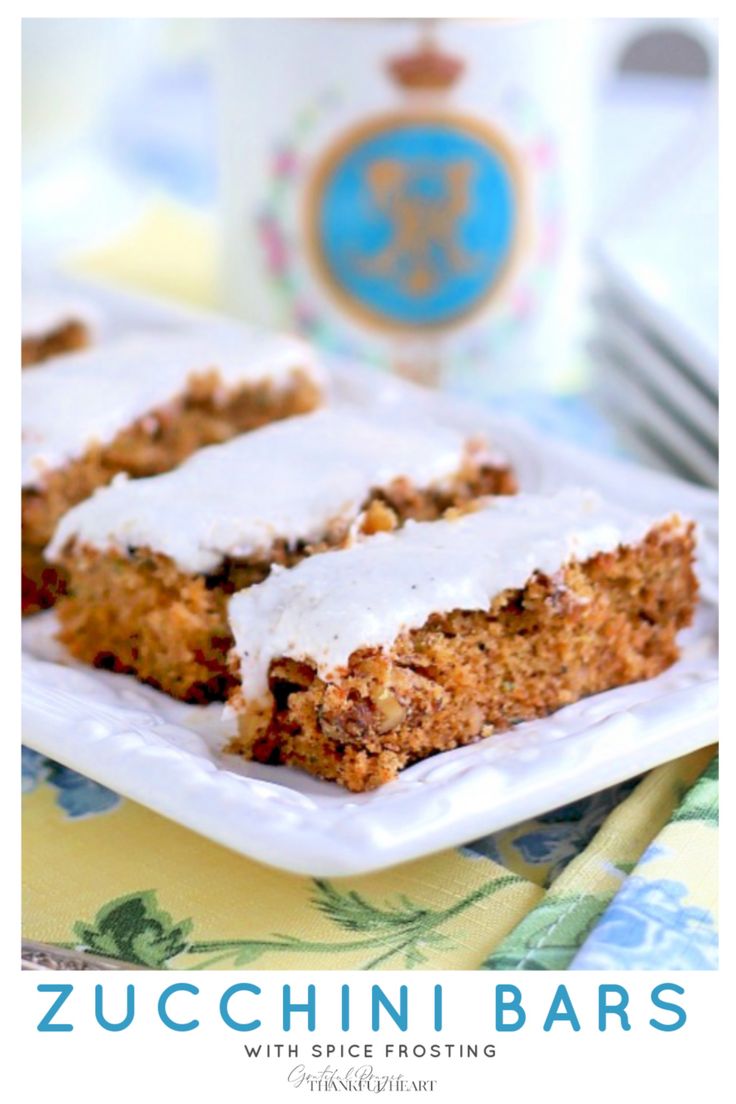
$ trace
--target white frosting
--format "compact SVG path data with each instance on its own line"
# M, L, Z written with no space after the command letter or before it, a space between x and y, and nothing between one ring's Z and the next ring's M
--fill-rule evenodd
M552 575L572 558L583 560L595 554L642 540L654 521L605 504L596 493L569 487L551 496L525 494L490 499L484 508L450 521L410 523L396 533L375 535L344 550L328 552L306 559L290 570L275 569L264 582L239 592L229 602L229 617L246 697L255 699L266 693L268 667L274 658L284 656L311 663L325 679L341 671L356 648L390 646L401 632L422 626L432 613L488 609L493 597L508 588L522 588L536 570Z
M394 416L377 421L346 409L327 409L275 423L216 446L201 450L172 472L152 478L133 480L119 478L70 511L61 521L46 554L52 560L71 538L101 549L145 546L169 556L186 572L212 572L227 557L241 557L267 551L278 538L291 543L321 539L330 523L339 518L354 521L370 489L404 475L421 488L436 484L459 470L467 443L462 432L428 423L410 422Z
M94 332L99 323L99 311L89 302L81 297L66 293L46 290L37 290L28 292L24 291L22 297L22 338L42 338L71 322L81 322Z
M56 469L83 455L92 444L109 444L119 432L184 392L189 377L216 369L226 389L267 380L280 387L287 383L295 369L301 369L317 381L322 379L309 346L296 338L268 335L233 324L173 336L161 335L133 338L57 358L22 375L23 428L22 477L23 487L41 485L45 471Z

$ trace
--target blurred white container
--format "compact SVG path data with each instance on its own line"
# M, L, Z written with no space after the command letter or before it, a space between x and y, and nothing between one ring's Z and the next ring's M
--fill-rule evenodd
M150 63L159 43L161 24L158 20L112 18L34 18L22 20L22 111L24 172L32 171L80 142L89 142L99 129L111 104L122 89L133 86Z
M341 20L247 20L220 21L217 55L221 128L223 294L227 308L260 323L298 328L337 353L356 355L429 381L481 372L485 385L503 391L526 385L558 385L570 371L578 321L580 242L586 223L586 168L591 56L586 23L578 20L481 21Z

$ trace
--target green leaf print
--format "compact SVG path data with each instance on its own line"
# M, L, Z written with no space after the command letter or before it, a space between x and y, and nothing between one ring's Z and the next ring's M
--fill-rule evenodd
M523 882L520 877L508 873L486 882L445 909L421 907L402 894L391 901L373 902L354 891L342 890L325 880L315 881L311 903L340 931L352 933L359 938L336 941L332 936L321 940L305 940L297 936L275 932L264 938L196 941L190 938L192 920L175 922L158 904L153 890L136 893L109 902L100 909L92 923L78 921L72 929L84 949L139 965L165 970L176 956L209 956L192 967L204 970L221 963L237 968L249 965L267 954L287 958L293 954L295 965L303 953L337 956L347 953L364 952L361 968L368 970L387 965L402 966L409 969L424 965L428 960L427 950L443 951L455 944L438 929L457 915L505 888Z
M718 756L714 756L706 769L688 791L671 818L670 823L676 823L682 821L699 821L717 828L719 821L719 794L718 785L719 771Z
M683 805L673 814L670 823L674 823L686 821L699 821L717 827L719 823L719 811L717 801L712 804L703 804Z
M402 894L391 902L374 903L354 891L342 891L326 880L315 880L312 904L340 929L360 935L359 939L337 942L332 939L312 941L276 932L270 939L250 940L191 942L188 954L210 954L214 956L195 967L202 970L229 959L234 968L251 963L266 953L308 953L334 956L348 952L365 951L365 957L361 968L368 970L391 964L411 969L427 962L426 947L441 950L453 946L451 940L437 929L464 910L499 891L523 880L515 875L504 875L484 884L445 910L419 906Z
M403 895L398 896L396 904L380 907L371 903L354 891L341 892L330 883L323 880L316 880L315 885L317 891L312 901L315 906L337 925L348 931L377 932L390 933L394 931L405 930L422 923L432 914L433 910L416 906Z
M130 894L110 901L98 911L92 923L79 921L74 924L73 930L81 949L141 966L160 969L166 967L168 961L185 951L188 946L187 938L192 928L192 921L188 919L174 923L170 915L158 906L155 891L148 890Z
M581 895L565 897L548 897L528 914L489 957L483 965L484 969L499 970L557 970L566 969L578 948L583 942L608 903L609 897L602 895Z

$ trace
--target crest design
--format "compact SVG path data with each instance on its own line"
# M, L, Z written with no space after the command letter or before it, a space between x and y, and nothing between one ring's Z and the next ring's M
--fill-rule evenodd
M515 155L500 133L482 121L447 110L442 98L463 73L464 61L438 50L430 31L413 52L390 60L386 69L407 96L406 105L394 113L369 120L345 133L324 153L315 170L308 194L307 225L313 263L342 307L365 322L387 329L412 330L449 326L472 312L493 295L507 271L519 239L521 175Z
M454 372L472 371L503 355L536 316L551 287L563 234L561 181L556 144L539 107L524 89L509 85L494 102L494 123L453 110L447 92L462 74L465 62L438 49L429 35L410 53L389 60L386 68L403 93L395 111L363 120L335 136L332 119L345 103L341 89L328 87L295 114L290 127L273 144L264 196L253 215L263 258L263 275L281 312L280 324L303 332L333 353L396 369L397 350L403 339L453 330L452 343L444 347ZM492 325L472 325L484 306L493 305ZM315 149L327 130L334 136L320 150Z
M414 329L452 324L485 302L507 272L519 240L519 177L514 156L500 135L479 121L443 111L430 113L414 111L377 118L345 134L324 156L313 177L308 210L313 261L344 308L379 326Z

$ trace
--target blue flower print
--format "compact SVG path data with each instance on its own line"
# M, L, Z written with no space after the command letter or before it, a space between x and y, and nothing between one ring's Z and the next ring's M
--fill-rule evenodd
M56 803L71 819L97 815L113 810L122 804L122 798L111 790L62 765L28 748L22 747L22 789L25 794L31 792L43 783L47 783L57 790Z
M686 884L668 879L649 881L635 874L627 880L572 963L572 969L716 969L718 961L718 937L713 916L707 909L682 904L688 892Z
M465 856L472 858L481 855L504 866L503 845L512 847L529 866L548 867L545 873L543 884L549 887L571 860L587 847L607 817L619 803L629 795L640 779L635 778L574 802L512 828L471 842L460 849Z

